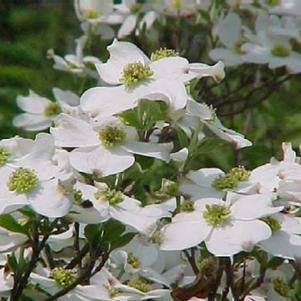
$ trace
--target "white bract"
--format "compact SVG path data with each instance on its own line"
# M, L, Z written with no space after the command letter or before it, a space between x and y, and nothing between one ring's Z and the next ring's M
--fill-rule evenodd
M270 195L258 195L242 196L229 194L226 202L220 199L208 198L200 199L194 202L192 210L180 213L174 216L171 223L163 227L162 232L162 242L160 246L161 250L181 250L196 246L205 240L207 249L216 256L231 256L243 250L250 251L257 243L270 237L272 233L269 227L259 219L272 213L279 212L283 207L272 207Z
M56 127L51 127L51 132L54 138L56 146L63 147L76 148L70 154L70 161L72 166L79 171L89 173L96 173L102 176L106 176L120 172L131 166L135 161L134 153L150 157L158 158L169 162L169 154L172 148L172 144L168 143L159 144L139 142L137 133L135 128L127 126L117 119L113 118L102 123L96 124L90 124L86 121L63 114L56 120Z
M11 212L26 205L30 205L37 213L50 217L60 217L67 214L71 206L71 201L62 184L58 176L60 171L58 167L52 163L52 158L54 151L54 143L52 137L48 134L38 134L33 148L31 152L12 164L2 168L0 176L1 181L0 194L0 208L1 213ZM51 198L51 202L47 201Z
M28 96L17 96L17 102L18 106L25 112L15 117L13 121L14 125L18 127L22 128L28 131L38 131L46 129L50 127L57 116L62 112L63 112L75 115L79 113L79 97L71 91L66 91L56 88L53 89L53 94L56 100L56 103L44 97L39 96L39 95L32 91L30 91Z

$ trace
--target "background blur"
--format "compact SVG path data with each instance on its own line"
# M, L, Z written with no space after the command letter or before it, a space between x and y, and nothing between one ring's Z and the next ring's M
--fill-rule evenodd
M21 132L12 126L11 122L13 117L18 111L16 104L16 96L20 94L27 95L30 88L39 94L47 96L51 96L51 91L52 87L57 86L63 88L67 88L72 86L72 77L57 71L52 68L52 61L46 58L47 50L51 48L55 49L58 54L63 54L69 51L73 51L74 38L80 35L80 28L73 9L73 1L69 0L59 1L51 0L45 1L29 1L21 0L17 1L5 0L0 2L0 138L9 137L15 134L20 134L27 136L31 134Z
M33 137L32 133L23 132L13 127L11 123L13 116L20 112L15 103L17 95L27 95L30 88L42 96L52 97L51 91L53 87L74 90L77 94L78 79L66 73L52 69L53 62L47 58L47 50L53 48L56 54L62 55L74 52L74 39L81 35L80 25L75 15L72 0L57 1L53 0L28 1L22 0L17 1L5 0L0 2L0 138L6 138L17 134L26 137ZM242 133L255 144L250 148L244 149L237 153L228 145L210 144L204 151L204 164L209 166L214 164L226 169L235 164L236 157L243 157L243 161L250 168L268 161L271 156L280 154L281 141L292 141L295 148L298 147L301 137L301 93L300 76L296 75L293 80L271 91L268 97L256 105L257 94L252 95L252 99L244 99L242 109L236 109L235 104L228 103L218 106L217 112L225 125ZM184 55L193 61L198 50L202 46L199 42L183 49ZM158 43L168 44L168 32L163 29ZM239 67L235 70L226 70L226 72L236 72L238 76L232 76L231 80L241 81ZM207 91L213 82L205 80L201 88ZM226 79L220 86L225 92L229 83ZM198 36L198 41L202 40L201 33L189 33ZM185 38L185 33L179 31L179 37ZM208 99L203 99L210 104L210 93L207 94ZM176 30L181 31L181 26L177 26ZM152 50L143 49L148 53ZM203 63L213 63L208 60ZM175 27L170 26L174 32ZM101 53L103 58L106 54ZM219 99L222 104L223 99Z

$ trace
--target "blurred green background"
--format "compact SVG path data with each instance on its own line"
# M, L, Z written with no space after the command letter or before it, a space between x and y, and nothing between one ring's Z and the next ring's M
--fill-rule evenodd
M31 89L41 95L52 98L51 89L55 87L77 91L77 87L80 79L75 76L52 69L53 62L46 58L47 50L51 48L58 54L74 53L74 39L81 35L80 27L73 8L73 0L17 1L5 0L0 3L0 138L6 138L17 134L28 137L32 137L33 133L27 133L13 127L11 122L14 115L20 112L16 105L16 95L28 95L28 90ZM217 106L217 112L225 125L246 135L255 144L251 148L235 151L227 144L220 145L215 142L204 149L204 158L200 158L205 165L211 166L215 165L227 169L238 163L242 163L251 168L267 161L274 155L279 156L282 141L292 141L295 148L298 147L301 137L301 94L300 75L296 75L289 81L277 88L273 88L268 98L254 106L264 90L234 105L230 103ZM173 31L178 30L186 30L186 32L179 32L179 37L186 37L181 52L191 60L195 61L200 49L205 48L203 36L206 32L197 32L195 28L189 28L189 34L194 36L191 40L187 34L187 26L173 26L172 20L167 23L166 29L161 28L160 35L156 43L163 46L168 46L169 30ZM211 79L205 80L200 84L201 92L205 95L202 100L215 106L219 103L209 97L211 93L225 95L227 89L235 82L239 87L241 79L240 71L246 67L242 66L225 71L229 74L234 70L236 75L227 77L217 88L208 89L215 85ZM152 47L138 39L132 37L132 39L149 54ZM267 77L276 76L272 71ZM206 59L204 63L213 63ZM228 114L232 111L238 111L234 114ZM251 66L250 73L254 72ZM191 43L187 48L187 42ZM107 55L101 52L102 56ZM220 99L221 104L224 99Z
M52 67L53 62L46 58L47 50L53 48L58 54L62 55L69 51L74 52L74 38L80 35L80 31L76 17L73 10L73 0L55 1L0 1L0 138L9 137L15 134L26 135L31 135L23 132L13 127L11 122L14 115L19 111L16 105L16 96L20 94L27 96L29 88L42 95L51 97L51 89L56 86L63 88L67 88L72 86L72 76L67 76L63 73L55 70Z

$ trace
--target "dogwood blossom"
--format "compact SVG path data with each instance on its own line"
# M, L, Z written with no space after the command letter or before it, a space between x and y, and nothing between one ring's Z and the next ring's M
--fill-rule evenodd
M229 194L226 201L212 198L202 199L195 201L190 212L183 212L174 216L171 223L163 227L162 232L162 242L160 246L162 250L180 250L195 246L204 241L209 251L216 256L231 256L243 250L251 250L255 244L270 237L272 233L269 227L263 222L258 219L260 218L280 211L283 207L271 207L271 196L261 195L237 196Z

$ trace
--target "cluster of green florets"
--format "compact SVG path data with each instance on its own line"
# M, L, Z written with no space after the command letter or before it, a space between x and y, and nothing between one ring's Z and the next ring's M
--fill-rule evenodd
M242 181L246 181L248 180L250 176L250 172L245 169L244 167L240 166L238 167L232 168L229 172L223 175L218 176L213 182L212 185L215 189L221 190L226 189L233 189L237 187L239 182Z
M271 6L276 6L280 4L280 0L267 0L267 3Z
M64 288L68 287L73 284L76 278L75 274L72 270L63 268L64 267L57 267L52 270L50 274L50 277L54 279L55 281L59 286Z
M140 276L135 276L128 281L127 285L131 287L135 288L145 293L150 291L151 289L151 287L148 281L144 278Z
M99 17L100 15L97 11L89 9L87 9L83 11L83 16L88 19L94 19Z
M3 147L0 147L0 167L4 166L7 162L9 158L11 155L11 154L8 150Z
M26 193L31 191L35 188L38 183L38 178L36 174L33 170L26 168L18 168L10 175L9 180L7 184L8 188L10 191L14 191L18 193Z
M97 191L94 195L97 200L101 200L100 199L107 201L110 205L115 205L123 201L123 196L121 192L114 189L111 189L107 188L105 189L101 189Z
M140 62L132 62L134 63L130 63L124 67L120 81L127 87L131 87L135 85L141 81L146 79L152 76L153 75L153 71L151 70L149 66L144 65Z
M249 178L251 173L242 166L238 166L231 169L228 174L232 175L234 177L239 181L247 181Z
M289 297L290 292L290 288L289 286L283 279L279 278L274 278L272 282L274 290L280 295L284 297Z
M279 231L280 229L281 231L281 225L279 221L275 218L271 216L266 216L268 217L264 217L260 219L265 222L271 229L273 233L275 233Z
M177 56L178 54L175 50L171 49L164 48L160 48L152 53L150 58L152 62L160 59L162 58L171 57Z
M133 268L138 269L141 265L141 263L139 259L131 252L129 252L128 255L127 259L127 263L131 265Z
M74 189L73 192L73 196L74 200L78 203L82 203L83 199L83 196L81 191L79 190Z
M44 115L47 117L57 115L60 113L61 113L61 107L59 106L60 105L54 102L49 103L45 108L44 111Z
M206 207L205 211L203 213L203 217L208 224L215 227L218 227L223 225L229 220L231 213L229 206L225 205L212 204L212 205L207 204Z
M100 130L99 129L98 136L102 143L105 147L110 148L122 142L126 138L126 134L121 128L114 126L108 126L104 128Z
M136 3L132 4L130 8L130 12L133 14L137 14L140 10L141 8L141 4L139 3Z
M275 44L271 50L271 54L275 56L282 57L286 57L290 55L291 51L291 50L288 46L281 44L276 44L276 46Z
M181 203L181 207L180 208L182 212L190 212L194 211L194 203L190 200L186 199Z
M114 287L110 287L109 289L108 287L109 296L112 298L116 297L119 293L119 290L118 289Z

